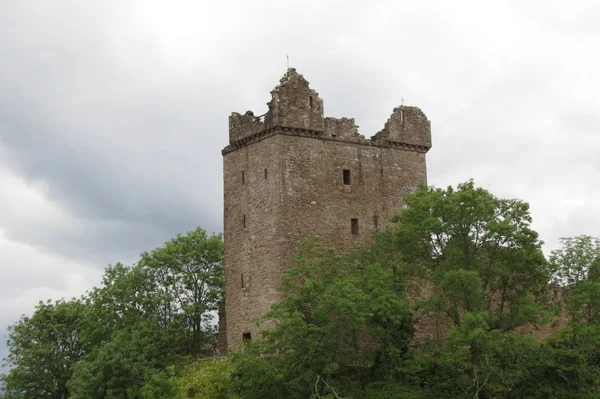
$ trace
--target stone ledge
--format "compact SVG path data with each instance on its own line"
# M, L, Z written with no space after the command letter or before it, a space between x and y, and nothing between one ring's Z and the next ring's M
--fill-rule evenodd
M222 156L272 136L279 134L302 137L314 138L323 140L348 143L371 146L384 147L423 153L427 153L430 147L416 145L379 139L377 140L371 140L359 138L355 140L329 137L323 136L323 131L308 130L304 129L282 126L276 126L234 142L227 146L222 151Z

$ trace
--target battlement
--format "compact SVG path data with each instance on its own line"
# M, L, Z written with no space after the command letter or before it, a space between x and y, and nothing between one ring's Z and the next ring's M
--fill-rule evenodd
M255 117L252 111L248 111L244 114L233 112L229 117L229 131L230 143L233 143L261 132L265 130L265 126L260 117Z
M244 115L234 112L229 119L229 136L231 145L237 141L266 130L278 127L285 127L320 132L324 131L323 102L318 93L309 87L309 82L293 68L289 68L281 79L279 84L271 91L271 101L267 103L268 111L260 117L255 117L252 111L247 111Z
M422 111L417 107L403 105L394 109L392 114L385 124L383 129L370 138L375 141L383 140L391 142L400 143L422 147L431 148L431 126L430 122Z
M278 84L271 92L271 101L267 103L268 111L260 116L255 116L251 110L242 115L234 111L229 118L229 137L230 145L223 150L223 154L230 152L274 134L292 134L332 140L347 141L359 144L391 147L408 149L426 153L431 147L431 129L430 122L425 115L418 107L402 105L394 109L383 129L369 139L360 134L353 118L342 118L324 117L323 101L317 92L309 87L309 82L293 68L289 68Z
M325 131L325 136L327 137L343 139L350 140L360 140L365 138L360 135L358 130L359 126L355 124L354 118L339 118L327 117L324 119Z

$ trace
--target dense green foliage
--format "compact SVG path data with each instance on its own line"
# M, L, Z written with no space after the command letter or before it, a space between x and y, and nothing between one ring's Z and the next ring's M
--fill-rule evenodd
M208 237L202 229L177 237L142 257L136 265L129 267L117 264L106 269L102 285L76 300L40 303L31 317L24 317L9 328L9 373L2 378L9 398L177 398L203 399L288 398L600 398L600 238L583 236L561 239L562 247L545 257L537 234L533 229L527 203L499 198L469 182L451 188L424 187L405 198L407 208L395 218L395 227L379 232L373 244L348 254L337 254L317 238L307 240L298 253L294 267L284 273L281 287L283 298L261 321L265 333L224 358L211 357L216 335L211 318L223 303L222 241L219 236ZM550 337L534 338L537 327L551 328L558 319L561 323ZM439 331L422 331L436 319Z
M176 237L150 253L144 253L138 263L132 266L125 266L119 263L106 269L101 286L92 290L79 299L40 303L31 317L24 317L9 328L7 364L12 368L4 378L7 398L173 398L176 387L173 365L179 365L192 356L210 356L216 344L216 328L211 320L223 300L223 247L220 235L208 236L204 230L197 229L184 236Z
M233 373L226 378L228 390L222 398L589 398L600 397L599 359L600 333L598 318L600 307L596 268L600 258L595 239L582 237L563 240L563 249L554 252L547 262L536 232L532 230L528 205L522 201L501 199L467 181L455 188L441 189L423 187L405 199L407 208L396 217L397 227L380 233L373 245L354 253L338 256L317 241L307 242L298 255L295 267L284 274L282 287L285 299L273 307L264 321L273 325L263 336L232 355ZM546 325L561 312L570 315L568 327L546 340L534 339L532 334L538 325ZM415 330L427 316L447 321L448 331L427 341ZM555 299L554 290L562 294Z

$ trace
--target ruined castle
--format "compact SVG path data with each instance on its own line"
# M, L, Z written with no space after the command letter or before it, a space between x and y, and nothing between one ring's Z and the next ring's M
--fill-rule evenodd
M430 122L419 108L405 105L396 108L381 130L368 140L360 135L354 119L325 117L323 101L302 75L290 67L272 92L267 113L256 117L250 110L244 114L234 113L229 117L229 145L223 149L224 185L224 226L226 293L226 347L235 350L243 341L257 337L259 331L252 321L266 313L272 304L282 299L277 289L283 270L291 266L301 241L313 236L321 236L325 244L342 252L369 242L377 230L389 225L391 217L402 208L404 195L427 182L426 167L426 154L431 147L431 133Z

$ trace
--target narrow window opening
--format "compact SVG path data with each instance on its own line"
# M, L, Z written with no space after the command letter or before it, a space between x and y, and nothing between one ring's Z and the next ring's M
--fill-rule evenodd
M351 219L351 233L354 235L358 235L358 219Z
M241 288L245 288L245 286L244 273L241 273Z
M403 122L404 122L405 118L404 120L404 112L402 109L400 112L400 121Z
M343 172L343 184L346 185L350 185L351 183L351 171L346 169L344 169Z
M309 96L309 108L313 108L313 96Z
M380 169L381 177L382 179L384 176L384 169L382 168Z
M374 215L373 219L374 223L375 230L377 231L378 229L378 215Z
M243 218L243 228L246 228L246 216L244 213Z
M242 170L241 175L242 184L245 184L245 172L243 171Z
M264 172L264 178L267 179L268 175L268 171L265 167Z
M242 339L244 343L251 341L251 333L249 332L244 332L242 335Z

